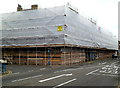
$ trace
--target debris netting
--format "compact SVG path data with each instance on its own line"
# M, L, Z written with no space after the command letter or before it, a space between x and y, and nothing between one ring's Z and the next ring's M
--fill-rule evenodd
M111 49L118 49L118 41L112 34L105 30L99 27L98 26L82 16L71 7L72 6L66 5L64 6L63 6L48 8L33 10L26 11L22 11L10 13L2 14L2 30L1 29L0 31L2 31L2 44L1 46L17 46L36 45L57 44L68 44L85 46L92 47L104 48Z

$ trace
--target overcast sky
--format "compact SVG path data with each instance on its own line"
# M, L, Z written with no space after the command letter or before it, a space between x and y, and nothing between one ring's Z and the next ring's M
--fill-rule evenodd
M118 1L120 1L120 0L2 0L0 4L0 13L3 13L16 12L17 4L21 4L23 8L25 8L26 9L31 7L31 4L38 4L39 6L39 8L44 8L58 6L63 5L67 2L69 2L74 6L79 9L80 14L81 14L88 18L92 18L91 17L96 20L98 25L104 28L104 30L108 30L112 32L115 36L118 36Z

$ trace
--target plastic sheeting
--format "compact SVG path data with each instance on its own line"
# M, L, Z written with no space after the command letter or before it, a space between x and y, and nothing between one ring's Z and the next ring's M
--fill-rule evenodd
M104 48L113 49L118 49L117 39L114 38L111 33L108 32L103 29L98 29L98 27L87 19L82 16L74 10L69 7L69 5L65 5L67 6L63 6L51 8L47 8L35 10L23 11L16 12L4 14L2 16L2 30L1 29L0 31L2 31L2 44L1 46L16 46L35 45L54 44L69 44L85 46L94 47Z
M65 35L66 33L67 37L65 37L65 43L68 44L80 45L85 46L96 47L103 48L114 49L118 49L118 41L110 32L106 30L101 28L99 29L97 25L94 24L90 21L79 14L78 14L74 11L69 8L69 7L68 5L65 9L65 11L66 15L67 15L65 19L65 23L69 24L68 25L68 27L65 31Z

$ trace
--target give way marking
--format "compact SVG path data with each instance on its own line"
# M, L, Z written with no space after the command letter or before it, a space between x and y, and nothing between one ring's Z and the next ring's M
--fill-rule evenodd
M52 77L45 79L39 81L39 82L43 82L47 81L58 78L65 76L72 76L72 73L68 74L64 74Z

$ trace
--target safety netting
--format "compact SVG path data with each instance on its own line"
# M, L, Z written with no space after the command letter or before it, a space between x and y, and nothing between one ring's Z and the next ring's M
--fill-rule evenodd
M0 41L2 41L1 47L2 46L19 46L34 45L38 45L57 44L68 44L84 46L90 47L94 47L112 49L118 49L118 41L111 33L96 25L95 23L79 14L76 9L69 5L65 5L63 6L48 8L46 8L34 10L22 11L14 12L10 13L2 14L2 30L0 30L2 34L2 37Z

